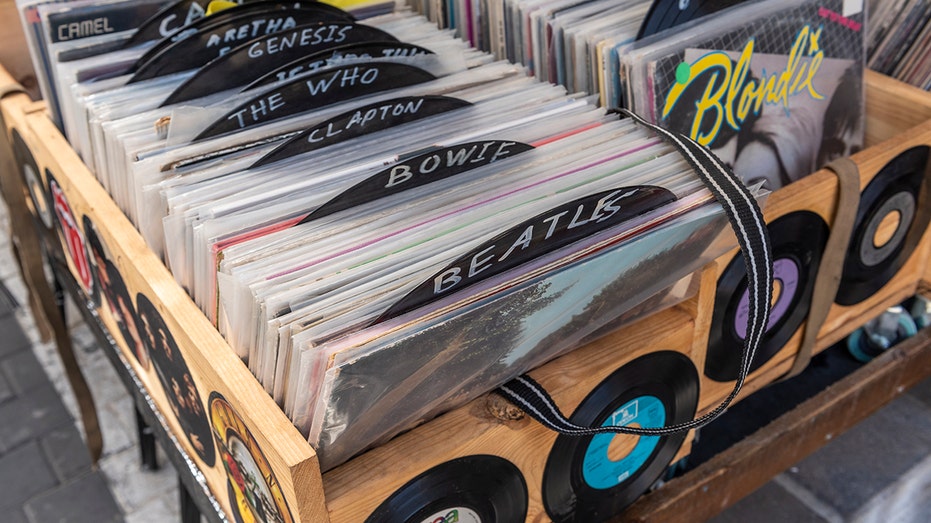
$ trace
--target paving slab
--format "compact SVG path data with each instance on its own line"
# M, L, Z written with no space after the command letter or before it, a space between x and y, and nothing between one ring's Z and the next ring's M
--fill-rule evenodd
M9 400L0 405L0 451L14 448L23 443L37 438L54 429L75 424L73 420L58 397L57 391L48 385L30 391L28 394Z
M51 431L40 439L40 445L50 465L59 481L65 482L89 470L91 466L89 451L75 426L66 426Z
M710 520L709 523L782 523L790 521L794 523L824 523L828 521L813 511L793 494L775 482L769 482L725 511Z
M0 358L27 348L30 346L30 341L23 331L15 315L8 314L0 318Z
M0 514L2 514L4 523L29 523L29 522L22 508L18 506L12 506L10 507L0 507Z
M106 481L98 470L80 476L57 488L37 496L24 505L24 510L32 523L48 522L69 523L117 523L125 520L109 492Z
M35 441L31 441L0 456L0 485L4 485L0 492L0 506L20 506L33 497L57 485L57 481L41 450Z
M931 453L931 408L912 396L904 395L823 447L790 470L790 477L825 503L831 506L845 519L850 518L870 500L894 484Z
M12 387L7 380L5 376L0 373L0 404L14 396L14 393Z
M39 361L31 350L24 349L0 359L0 369L12 386L13 390L19 395L26 395L29 391L43 386L50 387L51 383Z
M908 395L921 401L930 408L931 406L931 379L928 379L914 386L909 390Z

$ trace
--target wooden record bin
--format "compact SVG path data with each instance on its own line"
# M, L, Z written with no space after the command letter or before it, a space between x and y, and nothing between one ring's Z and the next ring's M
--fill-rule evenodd
M905 151L931 143L931 94L868 70L866 83L867 92L866 149L849 157L859 172L861 190L892 160ZM931 242L931 235L923 234L920 241L911 254L889 280L874 293L851 307L833 303L818 333L811 353L820 352L841 340L885 309L915 294L920 282L931 276L926 268ZM768 224L799 211L817 214L829 227L833 226L838 203L838 177L828 169L823 169L768 196L763 213ZM790 369L798 353L806 320L802 322L785 344L749 376L740 397L745 397L785 375ZM734 382L713 380L703 375L703 397L708 399L707 407L711 407L730 392ZM738 253L735 249L710 264L719 276ZM878 232L889 238L895 225L894 221L886 221ZM780 240L774 237L773 242L778 244Z
M315 453L163 265L47 117L42 103L31 102L25 94L10 94L0 104L8 138L23 143L42 191L35 193L35 207L46 205L47 215L60 214L69 225L58 229L73 274L91 292L98 279L116 275L125 283L126 293L100 293L98 312L175 437L200 472L225 515L232 522L247 503L236 481L244 462L265 478L266 510L276 510L284 521L323 522L362 521L393 492L418 474L444 461L477 453L504 456L522 470L527 487L530 509L528 520L546 521L538 494L544 460L556 437L492 394L483 396L322 475ZM698 292L686 302L651 316L535 370L532 375L550 387L567 414L608 374L638 356L664 350L684 354L701 373L710 324L715 282L729 255L692 276ZM931 144L931 96L879 75L867 74L868 140L872 146L854 156L865 184L887 161L912 144ZM929 242L926 238L891 283L857 306L833 310L818 338L818 349L838 340L889 305L913 293L921 280L931 280L931 271L926 268ZM766 214L773 217L798 208L814 209L829 223L834 211L835 179L830 173L820 172L770 196ZM762 387L789 369L798 339L798 333L747 383L748 392ZM731 384L710 385L702 381L698 399L699 412L714 407ZM118 335L127 327L117 312L125 305L135 306L138 338ZM147 359L136 348L156 344L169 356ZM677 456L687 455L690 440L688 436ZM13 82L0 68L0 85ZM98 266L113 267L95 275Z

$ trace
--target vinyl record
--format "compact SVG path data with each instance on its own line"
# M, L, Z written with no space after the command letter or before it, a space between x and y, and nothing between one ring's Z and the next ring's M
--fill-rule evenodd
M488 455L474 455L451 460L430 469L411 480L385 500L367 519L366 523L428 523L457 521L461 523L500 523L523 522L526 518L528 503L527 487L522 475L515 465L499 457Z
M276 476L263 452L242 418L228 401L218 391L212 391L209 396L208 405L211 430L213 438L220 455L220 461L227 476L228 495L234 521L238 523L293 523L293 517Z
M90 295L90 299L96 308L103 306L104 291L102 291L104 285L107 284L106 265L106 261L109 257L94 223L92 221L89 216L85 215L82 218L82 224L87 247L87 251L93 282L93 291Z
M44 226L48 229L52 229L53 225L52 207L49 203L47 192L40 178L40 171L34 157L18 131L13 128L12 133L12 145L14 156L24 183L32 199L34 210Z
M216 453L210 426L203 404L202 397L187 363L167 324L155 304L144 294L136 293L136 308L141 337L151 360L171 411L177 420L183 433L191 447L206 466L211 467L215 464Z
M667 29L724 9L743 2L745 0L654 0L640 28L637 39L643 38Z
M766 332L758 348L750 369L757 369L775 355L788 341L808 316L817 271L830 231L829 227L818 214L808 211L796 211L781 217L767 225L772 242L774 279L774 299ZM721 382L737 380L748 319L748 297L746 268L742 256L736 255L718 280L704 373L713 380Z
M592 522L605 520L619 513L648 489L663 473L686 437L685 432L663 437L642 437L605 434L592 437L572 437L560 435L551 449L544 471L542 494L546 512L556 522ZM687 357L678 352L665 351L647 354L624 365L595 387L570 418L574 424L586 426L628 425L655 428L688 421L695 415L698 397L698 372ZM626 443L632 446L626 453L614 445Z
M884 166L862 192L853 234L845 260L841 284L835 299L836 303L846 306L857 304L875 293L893 278L915 250L929 222L929 212L923 207L927 203L920 200L928 166L930 147L918 146L904 151Z

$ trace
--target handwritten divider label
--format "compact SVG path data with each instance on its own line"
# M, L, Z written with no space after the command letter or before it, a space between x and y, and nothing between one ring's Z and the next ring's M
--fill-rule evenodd
M314 127L304 130L274 149L254 163L250 168L258 167L301 154L313 151L354 138L457 109L472 106L470 102L455 98L438 95L403 97L378 102L348 111Z
M210 125L196 137L195 141L265 123L371 94L434 80L435 76L419 68L405 64L387 62L383 63L357 64L340 66L296 79L270 92L263 93L243 103Z
M424 282L382 314L374 323L384 321L419 308L453 292L458 291L599 232L610 228L676 200L675 195L667 189L655 186L630 186L597 193L553 208L513 227L476 247Z
M397 40L392 36L378 28L347 22L321 22L296 27L292 30L263 36L245 43L207 64L175 90L161 106L165 106L198 98L214 93L246 85L271 71L308 54L351 43L379 40Z
M403 42L367 42L365 43L351 44L315 53L286 64L258 79L243 89L245 91L283 81L291 79L300 74L310 73L327 66L330 61L341 59L372 59L398 57L405 57L434 54L431 50L416 45Z
M175 34L185 26L205 17L208 4L211 0L184 0L172 4L159 11L141 25L137 31L126 43L124 47L129 48L148 41L161 39ZM236 3L244 3L240 0Z
M136 82L200 67L212 60L227 53L239 45L259 37L295 28L300 25L330 21L344 21L340 18L307 10L276 10L271 12L248 13L244 15L235 17L223 24L207 27L188 37L167 46L148 58L144 57L139 61L140 65L129 83Z
M135 3L124 6L87 6L80 10L71 10L60 13L53 13L48 16L49 28L49 36L52 42L61 42L74 40L135 29L157 12L160 7L159 3Z
M285 16L299 11L302 20L293 25L308 23L315 21L353 21L352 15L335 9L330 6L314 2L297 1L284 4L261 2L252 2L236 6L195 21L185 26L170 36L164 37L143 53L135 65L134 70L145 64L168 48L183 40L201 33L213 33L219 26L225 26L234 20L242 20L248 17L258 17L271 18ZM240 31L245 32L250 28L242 28L243 23L219 33L212 41L215 45L237 35ZM277 30L285 30L291 28L270 21L263 34L269 34ZM257 26L252 32L257 36L263 33ZM246 41L240 36L239 43Z
M530 144L499 140L488 141L470 142L439 148L401 162L366 179L340 194L315 210L299 222L298 225L344 210L454 176L535 149Z

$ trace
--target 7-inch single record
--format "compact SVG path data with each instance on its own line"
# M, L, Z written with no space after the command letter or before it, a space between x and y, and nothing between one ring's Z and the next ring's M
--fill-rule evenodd
M585 522L602 521L616 515L646 491L666 469L685 439L685 432L661 437L602 434L591 437L559 436L551 449L544 472L542 491L546 512L556 522ZM624 365L595 387L569 419L573 424L585 426L633 426L656 428L689 421L693 418L697 406L699 381L697 371L691 361L680 352L662 351L642 356ZM617 443L633 445L626 451L615 447Z
M845 260L841 283L835 299L836 303L846 306L857 304L872 295L892 279L914 251L928 226L930 213L922 196L929 188L922 186L929 174L929 146L918 146L904 151L884 166L870 182L862 192L853 234Z
M654 0L640 28L637 39L643 38L662 31L702 17L740 3L745 0Z
M436 466L417 476L395 492L366 519L366 523L428 523L457 521L461 523L500 523L523 522L527 515L528 499L526 483L518 468L509 461L493 455L474 455L451 460Z
M808 315L817 271L830 231L829 227L819 215L809 211L796 211L776 219L767 226L773 244L774 296L767 330L751 364L751 370L757 369L776 354L790 339ZM736 380L738 376L749 311L746 268L742 257L737 254L723 272L718 281L704 374L712 379L721 382Z

